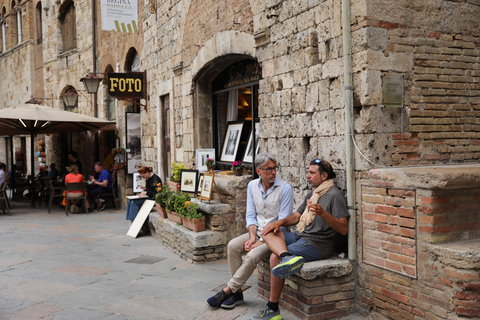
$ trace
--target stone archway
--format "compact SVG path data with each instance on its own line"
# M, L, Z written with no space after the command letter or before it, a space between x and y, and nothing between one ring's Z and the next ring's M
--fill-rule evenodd
M212 108L212 89L211 84L215 77L228 66L234 63L247 58L255 59L255 42L252 35L236 31L225 31L216 34L206 43L193 60L191 69L193 84L193 99L196 112L195 125L194 144L195 148L204 148L211 147L213 143Z

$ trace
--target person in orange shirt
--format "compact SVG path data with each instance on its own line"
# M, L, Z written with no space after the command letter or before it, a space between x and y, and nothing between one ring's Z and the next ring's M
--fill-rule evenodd
M77 165L73 164L66 170L69 172L65 177L65 186L69 183L83 182L84 180L83 175L79 174ZM72 204L70 208L70 213L75 213L79 212L79 209L77 205L78 201L79 200L71 200ZM78 194L78 197L82 197L84 192L80 191L70 191L69 194L70 197L74 197ZM67 205L69 204L64 204Z

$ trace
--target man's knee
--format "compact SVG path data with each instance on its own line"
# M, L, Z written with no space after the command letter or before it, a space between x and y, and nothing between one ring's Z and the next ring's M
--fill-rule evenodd
M272 253L270 256L270 268L272 268L277 265L277 264L280 259L275 253Z

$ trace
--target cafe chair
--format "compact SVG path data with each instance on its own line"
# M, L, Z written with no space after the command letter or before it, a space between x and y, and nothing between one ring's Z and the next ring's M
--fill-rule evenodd
M98 198L99 198L102 196L107 197L111 197L116 209L119 209L118 199L116 193L116 176L112 181L112 186L110 187L100 187L100 192Z
M88 204L86 188L86 183L84 182L78 182L74 183L67 183L65 189L66 193L65 200L65 212L68 217L68 200L84 200L84 205L87 215L88 213ZM82 191L82 195L79 197L73 197L71 193L71 191Z
M47 183L48 187L49 198L48 205L48 211L50 214L53 202L54 199L63 199L64 196L63 193L65 189L64 187L56 187L54 186L52 181L50 180L49 179Z
M8 198L6 191L7 187L7 183L5 181L0 187L0 204L2 207L3 214L4 213L6 213L10 215L10 206Z
M19 201L23 199L24 195L24 191L29 190L29 187L30 185L26 179L19 177L15 177L16 187L15 193L15 197L16 201Z

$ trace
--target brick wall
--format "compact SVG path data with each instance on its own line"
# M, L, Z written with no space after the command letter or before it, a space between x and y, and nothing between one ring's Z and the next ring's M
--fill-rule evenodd
M415 206L415 190L410 190L396 189L391 187L383 186L362 186L362 207L363 217L362 221L363 229L363 261L367 263L412 277L416 277L417 272L416 267L416 229Z
M391 319L450 319L458 317L478 318L480 314L480 221L480 213L478 205L480 198L480 188L478 181L480 166L476 165L464 166L443 166L371 170L369 177L368 184L361 187L362 207L361 249L359 253L358 275L359 282L357 306L362 310L372 310L380 317Z

